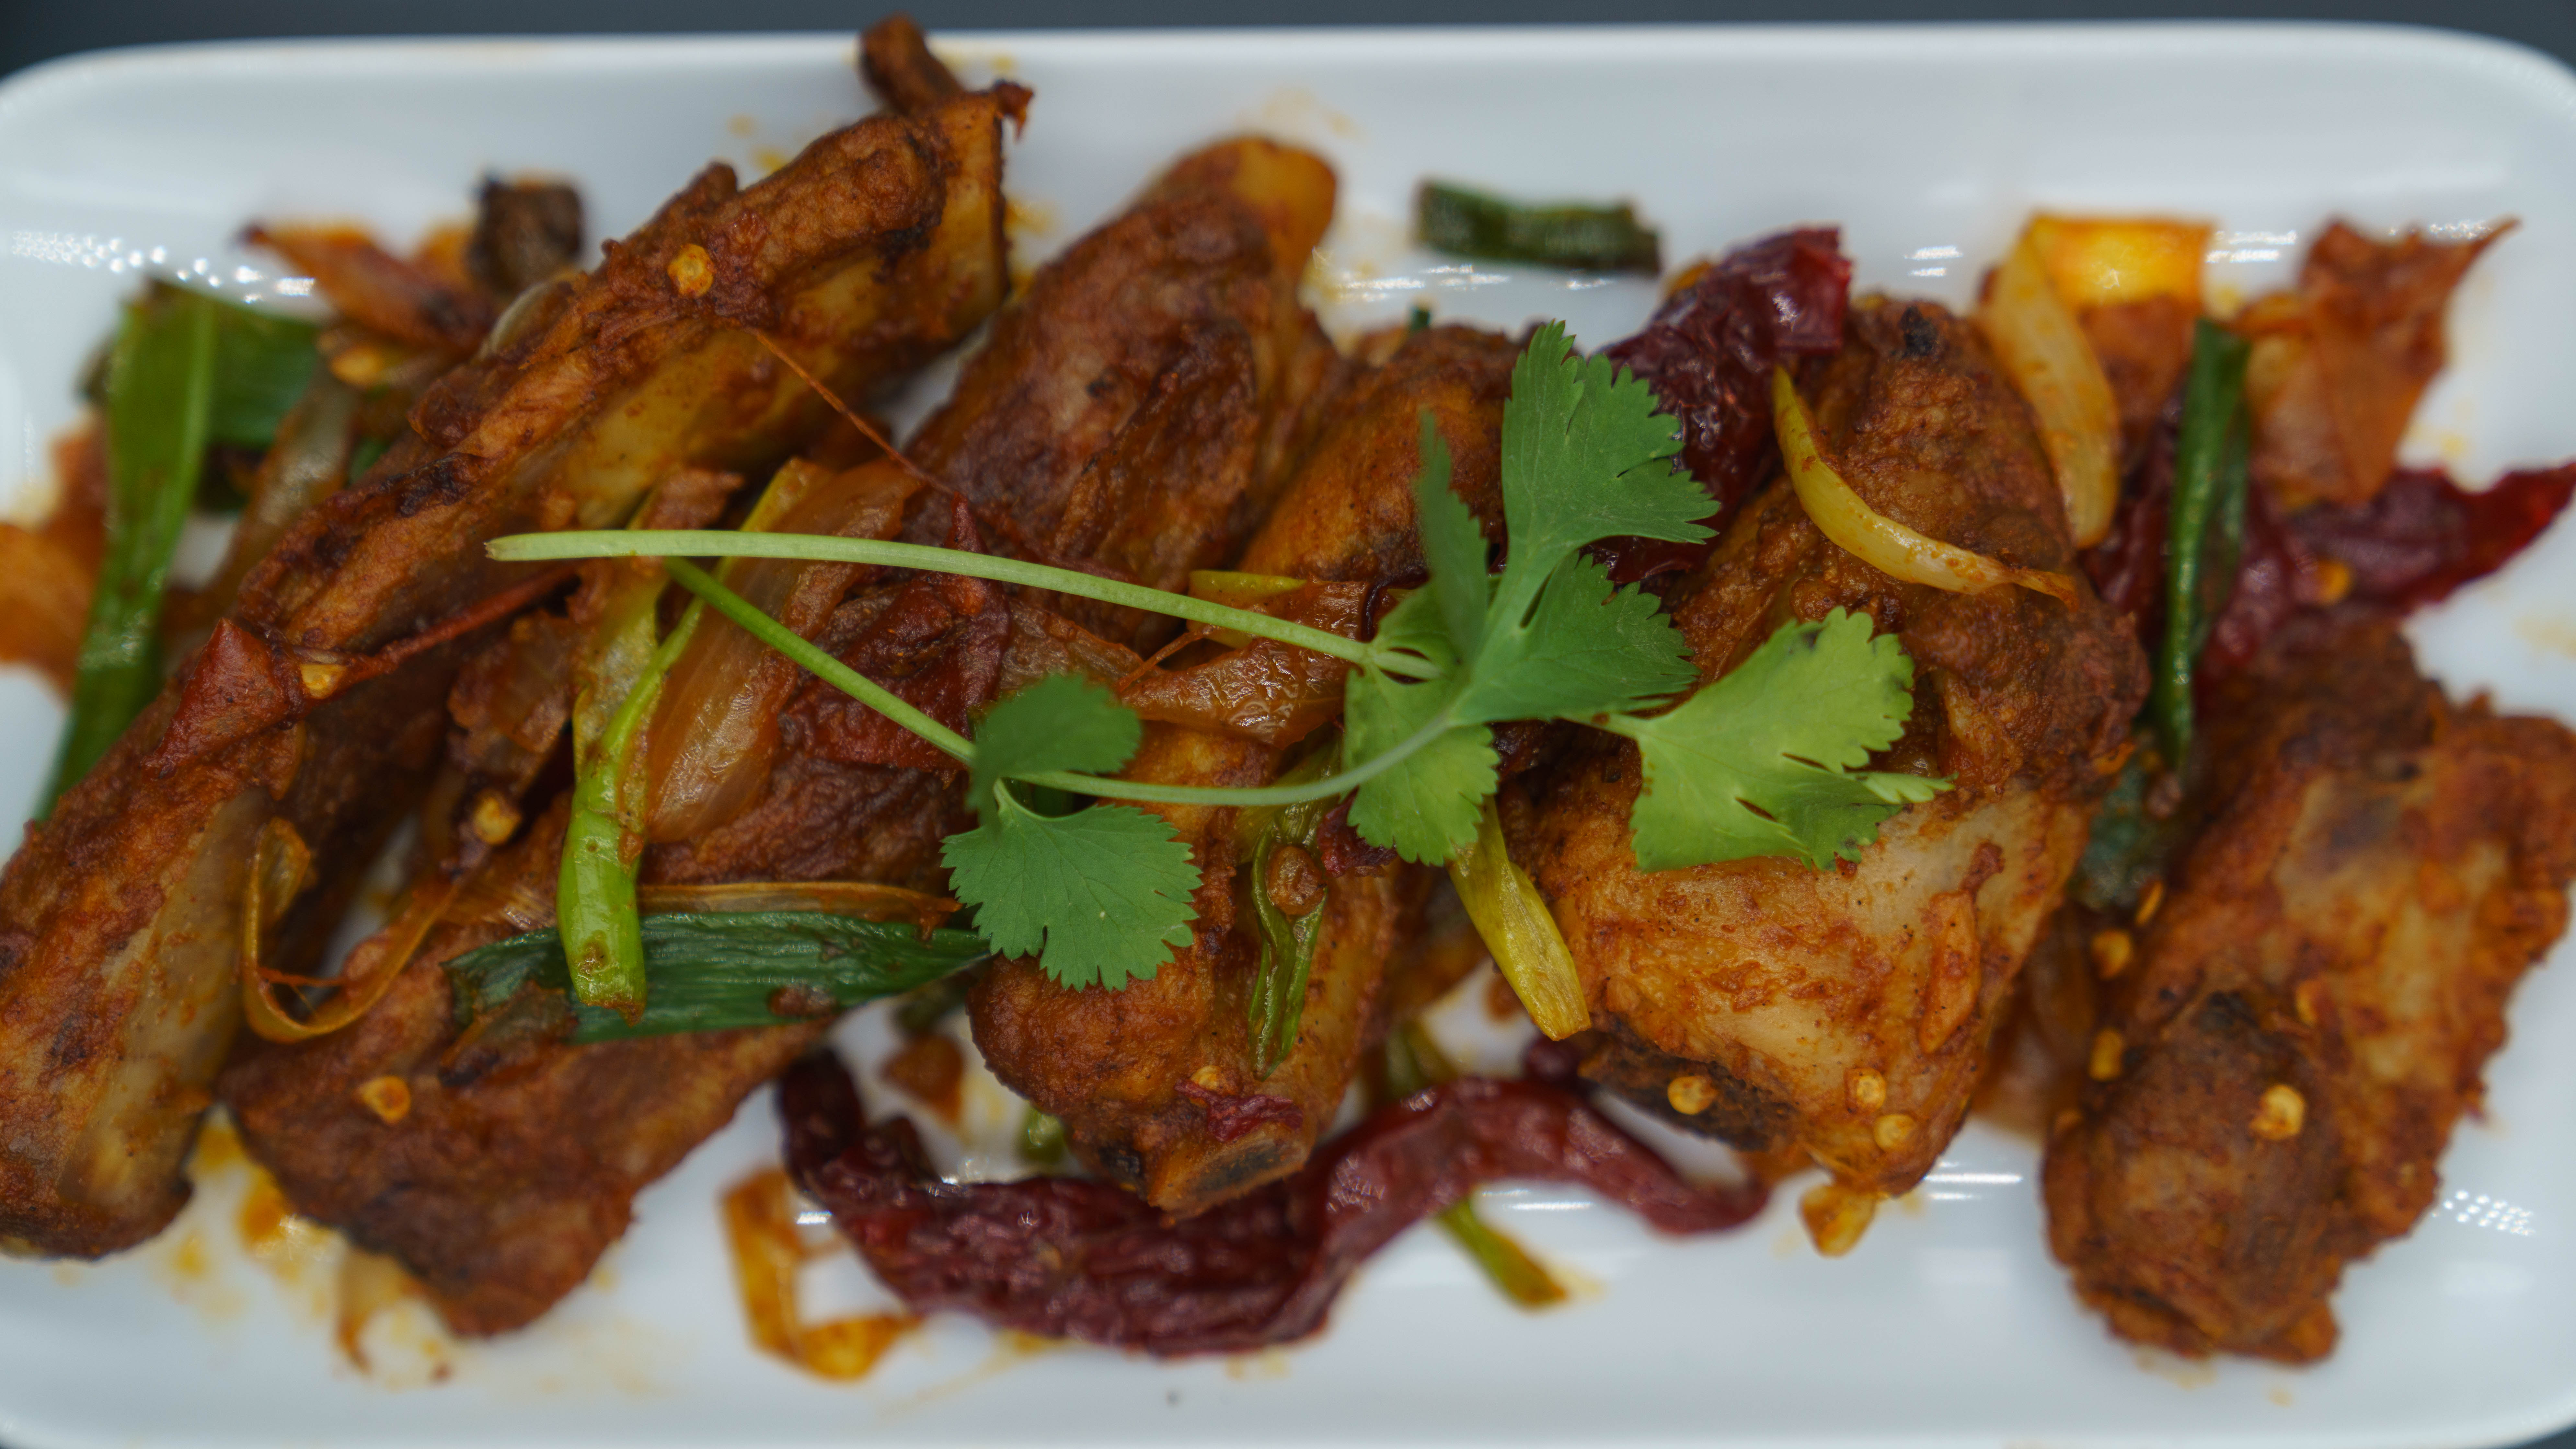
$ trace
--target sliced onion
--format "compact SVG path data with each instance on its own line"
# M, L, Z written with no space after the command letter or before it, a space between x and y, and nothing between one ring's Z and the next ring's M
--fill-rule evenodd
M1784 368L1774 367L1772 381L1775 432L1795 491L1812 521L1834 543L1891 577L1951 592L1978 594L2009 583L2047 594L2073 607L2079 597L2073 579L2056 573L2006 565L1988 556L1935 540L1872 509L1824 459L1811 415Z
M1476 844L1448 865L1449 873L1465 909L1498 966L1541 1033L1559 1041L1591 1026L1589 1013L1576 965L1546 902L1529 875L1510 859L1494 801L1485 800Z
M2106 375L2072 310L2059 296L2027 231L1996 271L1977 321L2013 383L2033 412L2063 497L2070 531L2078 547L2091 547L2107 534L2118 498L2119 412Z
M454 888L443 878L434 877L416 887L407 906L395 920L353 950L336 978L300 977L268 968L263 963L268 935L310 879L311 852L288 821L272 817L258 836L242 902L239 978L247 1026L262 1038L283 1044L306 1040L346 1027L374 1007L414 957L432 928L442 919ZM271 993L279 985L336 988L337 996L301 1020L289 1014Z
M731 622L710 616L669 671L648 739L649 841L666 842L696 838L734 818L752 803L766 782L777 745L778 717L801 676L797 667ZM920 481L897 464L881 460L834 474L799 461L784 466L745 529L883 539L893 536ZM807 639L818 633L853 583L870 570L862 565L763 559L732 560L719 576L736 592Z

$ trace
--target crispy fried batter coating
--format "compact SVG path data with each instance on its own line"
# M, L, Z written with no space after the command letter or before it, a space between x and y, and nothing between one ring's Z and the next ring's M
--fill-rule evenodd
M96 1255L156 1232L186 1197L177 1169L236 1021L232 920L251 839L275 815L294 825L326 872L296 933L318 945L343 894L436 762L441 709L464 643L418 655L375 680L332 691L330 672L527 579L532 570L486 561L481 544L510 530L619 522L645 489L677 467L774 461L820 424L824 409L745 329L762 327L833 385L861 394L957 339L999 300L1003 285L998 130L1013 96L963 96L923 118L879 117L825 137L777 174L737 194L729 171L713 167L589 277L569 280L425 399L409 437L354 486L311 511L251 576L232 622L18 854L0 891L0 1234L31 1251ZM715 283L695 299L676 292L667 264L693 244L710 256Z
M1642 780L1633 744L1591 740L1504 798L1513 851L1552 902L1604 1033L1588 1072L1652 1103L1681 1069L1709 1078L1715 1097L1689 1124L1752 1150L1803 1149L1855 1194L1900 1194L1928 1170L1959 1125L2014 978L2084 845L2090 803L2144 689L2144 667L2132 637L2086 588L2076 608L2022 589L1960 595L1897 582L1826 541L1778 481L1749 505L1673 609L1706 678L1722 672L1784 624L1847 607L1900 636L1916 665L1915 707L1905 735L1875 767L1951 777L1954 790L1891 818L1858 863L1822 871L1776 857L1646 874L1635 867L1628 820ZM1936 307L1863 298L1853 306L1844 351L1806 380L1837 467L1871 505L1930 535L2019 564L2066 571L2074 562L2058 495L2026 413L1973 331Z
M561 825L551 821L489 870L472 897L511 899L507 926L456 913L383 1002L353 1028L298 1047L257 1051L224 1078L247 1140L302 1210L397 1258L422 1279L453 1328L484 1334L523 1325L577 1285L626 1225L632 1194L670 1168L820 1033L822 1024L574 1047L541 1026L515 1038L500 1019L459 1034L437 960L495 936L552 922L551 884ZM1232 338L1238 362L1262 353L1252 339L1300 339L1313 323L1284 285L1273 246L1311 246L1311 230L1278 236L1263 226L1264 209L1203 189L1140 207L1209 248L1143 249L1132 212L1048 266L1004 319L910 456L957 491L922 490L920 518L972 530L975 513L947 506L961 493L1073 562L1147 560L1152 583L1178 583L1159 559L1221 545L1243 494L1264 488L1259 465L1278 410L1296 409L1284 360L1215 377L1195 367L1204 338ZM802 694L785 709L775 761L752 804L721 826L647 854L648 880L696 882L838 878L937 888L939 839L968 823L945 757L889 753L884 722L827 688ZM993 695L1020 635L1047 631L1042 612L993 585L939 574L867 586L832 613L816 638L824 647L956 724ZM1174 436L1193 443L1178 456L1218 471L1153 480L1141 503L1098 481L1102 456L1169 457ZM385 1124L349 1095L353 1085L389 1073L407 1080L416 1105L400 1123ZM847 586L852 570L825 566L799 575ZM1330 181L1308 157L1284 171ZM568 1148L562 1123L586 1124ZM1134 658L1094 639L1103 656Z
M1295 1046L1266 1078L1256 1071L1248 1010L1257 951L1245 892L1259 885L1237 879L1235 810L1147 806L1173 823L1203 872L1193 941L1146 980L1113 992L1059 987L1029 960L995 962L975 988L969 1008L978 1045L1001 1080L1065 1122L1070 1144L1099 1171L1173 1214L1190 1214L1300 1167L1335 1114L1374 1029L1387 960L1414 925L1427 877L1415 870L1340 877L1331 881ZM1515 351L1505 337L1446 326L1410 335L1382 366L1350 382L1240 564L1247 571L1380 584L1420 576L1411 486L1419 467L1420 415L1429 410L1453 451L1457 490L1498 524L1500 417ZM1130 778L1197 784L1260 785L1275 777L1287 752L1244 736L1152 722Z
M2503 1012L2513 986L2563 932L2576 865L2576 736L2555 722L2449 706L2388 623L2362 619L2287 648L2232 685L2213 713L2214 817L2191 849L2128 970L2114 980L2080 1114L2051 1140L2043 1177L2051 1244L2081 1294L2121 1336L2193 1356L2225 1351L2301 1363L2325 1356L2338 1334L2328 1300L2346 1263L2411 1230L2438 1193L2437 1160L2460 1113L2477 1109L2483 1063L2505 1040Z
M578 1047L562 1043L571 1021L563 1011L502 1013L460 1035L442 962L478 945L551 925L565 814L560 804L477 874L381 1003L344 1031L303 1044L250 1051L224 1075L223 1092L253 1153L276 1173L298 1212L340 1228L359 1246L395 1257L418 1278L445 1319L459 1333L488 1334L522 1326L586 1279L602 1251L626 1230L633 1196L730 1119L744 1094L778 1072L821 1033L825 1024L674 1035ZM406 1083L411 1108L389 1124L359 1097L361 1085L389 1075Z

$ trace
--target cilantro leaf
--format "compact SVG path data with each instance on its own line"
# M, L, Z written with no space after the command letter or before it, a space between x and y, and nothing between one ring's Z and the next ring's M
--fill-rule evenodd
M1394 848L1405 858L1421 864L1444 864L1475 841L1481 801L1496 789L1498 760L1485 725L1474 723L1449 728L1395 766L1359 785L1348 818L1365 841ZM1366 667L1352 672L1345 688L1345 760L1368 760L1390 752L1442 715L1452 690L1450 680L1405 681ZM1423 589L1401 602L1380 625L1379 639L1412 649L1445 666L1455 665L1431 591Z
M1856 860L1887 816L1949 788L1949 781L1854 769L1901 736L1911 706L1912 662L1894 635L1874 637L1870 616L1835 610L1820 622L1785 625L1736 668L1663 716L1621 722L1641 747L1647 784L1631 813L1639 868L1661 870L1762 855L1792 854L1821 869L1839 857Z
M1491 595L1487 580L1487 545L1474 516L1451 489L1452 457L1427 408L1420 415L1422 464L1414 485L1418 528L1430 573L1428 592L1435 598L1453 657L1474 657L1481 641Z
M1107 687L1079 675L1059 674L1040 679L992 705L977 725L969 798L980 812L997 780L1050 771L1070 771L1106 775L1124 766L1142 742L1142 720L1132 711L1118 704Z
M1454 709L1463 722L1562 717L1580 720L1606 713L1639 710L1689 687L1697 678L1686 644L1654 596L1633 588L1615 590L1604 566L1578 552L1569 554L1546 583L1529 618L1518 624L1492 623L1475 668Z
M1199 872L1167 821L1130 806L1097 804L1058 818L1039 815L1015 799L1007 785L995 785L977 828L948 837L942 851L957 897L977 904L976 927L1001 955L1039 956L1043 970L1062 986L1119 989L1131 979L1152 979L1170 947L1189 946Z
M1688 475L1674 472L1668 461L1681 449L1676 420L1657 413L1658 400L1643 379L1622 372L1608 358L1571 356L1564 324L1558 321L1538 330L1516 364L1502 431L1501 482L1513 568L1551 574L1566 553L1602 538L1634 535L1670 541L1695 541L1709 536L1710 499Z
M969 799L980 819L976 828L946 838L941 849L957 898L977 906L976 926L1001 955L1038 956L1047 975L1068 988L1121 987L1131 978L1151 979L1172 947L1187 947L1200 873L1167 821L1131 806L1096 804L1060 817L1040 814L1017 797L1010 778L1060 769L1106 775L1126 764L1141 743L1142 721L1095 681L1069 674L1048 676L996 703L977 727Z

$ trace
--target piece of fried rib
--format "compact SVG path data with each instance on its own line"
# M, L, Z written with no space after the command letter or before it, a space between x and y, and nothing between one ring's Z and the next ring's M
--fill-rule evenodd
M2213 818L2189 850L2129 969L2112 981L2079 1111L2051 1137L2043 1179L2051 1245L2081 1295L2122 1337L2195 1356L2225 1351L2301 1363L2325 1356L2338 1336L2329 1300L2346 1263L2409 1231L2439 1196L2438 1160L2461 1113L2477 1108L2484 1062L2503 1043L2508 995L2565 929L2576 862L2576 736L2554 721L2450 706L2387 621L2358 618L2291 640L2212 702Z
M348 1030L301 1045L247 1051L222 1082L248 1145L299 1209L410 1268L452 1328L482 1335L522 1326L581 1283L626 1226L634 1195L732 1117L741 1100L810 1045L822 1023L572 1046L545 1024L515 1036L507 1019L459 1031L439 962L486 939L549 924L560 824L550 816L485 869L384 1002ZM1144 202L1041 270L964 371L964 381L910 454L929 471L1004 514L1037 521L1091 518L1097 475L1121 456L1186 457L1193 471L1141 480L1165 506L1120 508L1112 526L1046 527L1035 542L1079 563L1153 559L1146 581L1172 586L1203 551L1237 548L1238 496L1270 489L1265 460L1300 402L1312 319L1295 300L1294 280L1330 209L1331 175L1315 158L1246 140L1212 148L1175 168L1201 184L1161 183ZM857 878L936 888L940 836L959 827L960 786L950 772L827 754L854 736L827 685L792 704L764 790L739 819L698 839L657 846L647 857L648 881ZM900 691L941 680L936 713L988 700L1014 631L1043 632L1039 611L975 580L922 576L862 589L817 636L826 647ZM354 1095L363 1082L389 1074L407 1083L410 1108L399 1122L383 1122ZM1245 370L1231 378L1194 369L1204 338L1234 336ZM1300 205L1272 207L1261 189L1285 177L1300 189ZM955 524L953 508L925 506L925 518ZM1266 355L1271 338L1288 338L1290 356Z
M253 837L272 817L288 820L331 871L317 897L346 882L435 760L442 699L462 648L433 649L367 680L369 657L532 576L483 558L482 544L507 531L616 523L665 472L687 465L739 468L777 461L820 425L825 409L752 335L757 328L846 395L864 395L964 336L1004 295L999 129L1026 93L1002 87L953 98L918 116L882 115L824 137L770 178L738 192L729 168L712 166L590 274L525 303L480 356L441 383L414 414L415 430L358 484L307 515L248 582L241 604L180 680L18 852L0 891L0 1238L19 1251L92 1256L140 1241L164 1224L186 1198L179 1167L237 1019L232 919Z
M1856 865L1820 870L1777 856L1650 873L1636 868L1629 827L1642 776L1634 745L1596 737L1503 801L1513 851L1554 905L1602 1033L1586 1070L1666 1118L1753 1150L1803 1151L1835 1175L1811 1223L1828 1249L1848 1248L1876 1198L1907 1191L1933 1163L1962 1120L2010 986L2085 843L2091 803L2144 689L2144 666L2127 628L2084 587L2074 608L2024 589L1962 595L1896 581L1824 539L1784 481L1774 481L1731 526L1709 563L1682 587L1672 611L1708 679L1740 661L1784 623L1850 608L1901 638L1915 665L1915 704L1905 735L1876 767L1952 778L1955 789L1888 819ZM1939 308L1871 298L1854 302L1842 352L1805 378L1836 466L1870 504L1926 534L2018 564L2067 572L2075 561L2055 486L2027 414L1974 331ZM1684 1117L1667 1097L1707 1104Z
M1257 947L1245 892L1262 886L1238 878L1235 809L1151 805L1191 847L1202 876L1192 940L1154 973L1115 992L1059 986L1032 960L996 961L976 984L968 1005L978 1048L1003 1082L1064 1122L1069 1144L1095 1169L1175 1215L1192 1214L1300 1167L1337 1112L1375 1021L1383 974L1427 882L1415 871L1352 874L1330 881L1295 1045L1266 1076L1257 1069L1249 1011ZM1389 361L1350 384L1239 566L1246 571L1370 586L1418 579L1423 562L1412 502L1424 412L1432 415L1454 455L1453 484L1490 521L1498 521L1500 419L1515 353L1505 337L1446 326L1409 335ZM1164 783L1252 786L1274 779L1287 750L1246 736L1155 721L1125 776Z

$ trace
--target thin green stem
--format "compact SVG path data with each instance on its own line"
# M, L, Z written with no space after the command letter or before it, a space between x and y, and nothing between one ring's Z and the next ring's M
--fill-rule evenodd
M810 643L693 565L674 557L664 561L673 578L718 612L794 662L925 739L963 764L973 764L973 743ZM1445 709L1392 749L1351 768L1315 781L1256 788L1184 786L1122 780L1068 772L1039 772L1015 777L1026 783L1094 797L1141 802L1222 806L1288 805L1340 795L1393 768L1454 724Z
M1295 804L1344 794L1398 765L1452 727L1455 723L1444 710L1394 747L1351 768L1310 782L1262 787L1195 787L1139 782L1049 771L1016 777L1027 783L1105 798L1143 802L1241 807Z
M1121 607L1132 607L1270 639L1411 678L1438 678L1439 668L1416 657L1268 615L1158 589L1021 560L924 545L819 535L711 530L614 530L512 535L488 544L489 556L507 562L615 557L746 557L852 563L935 571L1065 593Z
M798 635L694 565L674 556L663 558L671 576L723 616L807 670L868 705L962 763L972 765L974 753L972 742ZM731 534L710 534L720 538L737 537Z

